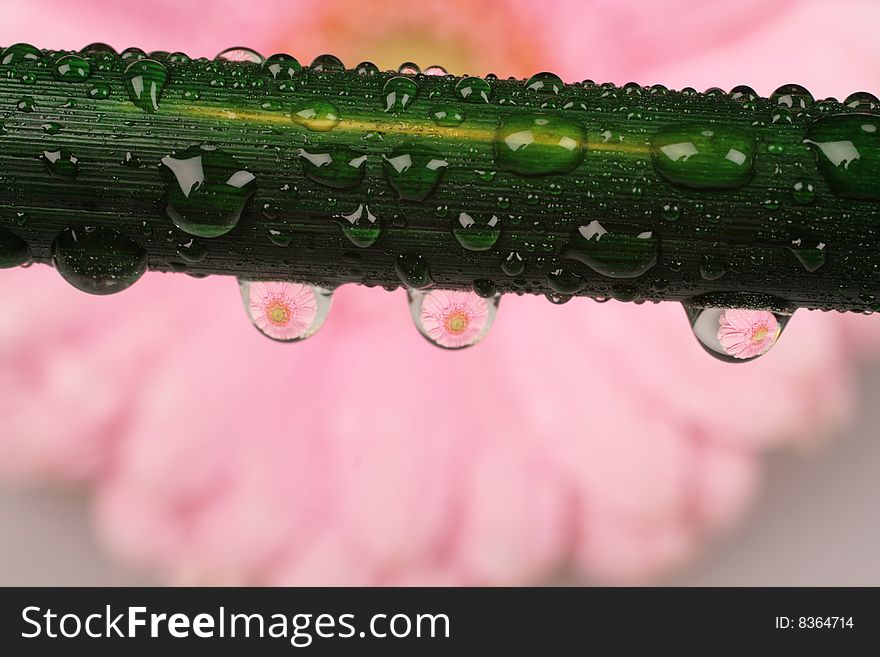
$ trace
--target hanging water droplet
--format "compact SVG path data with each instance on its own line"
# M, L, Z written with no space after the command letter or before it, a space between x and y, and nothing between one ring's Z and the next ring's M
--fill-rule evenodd
M496 162L500 168L525 175L541 175L566 173L577 167L583 159L587 140L586 133L579 123L543 114L507 116L502 120L496 132L494 144Z
M658 173L670 182L692 188L703 189L736 189L746 184L753 178L756 149L754 137L735 129L718 126L706 127L684 126L674 126L660 130L651 140L651 150L652 160Z
M525 261L521 254L515 251L510 251L508 255L501 261L501 266L504 273L509 276L518 276L523 273L525 266Z
M401 64L398 68L398 73L401 75L418 75L421 71L418 65L413 62L408 61Z
M89 78L91 74L91 64L80 55L64 55L55 62L54 74L57 79L67 82L82 82Z
M296 58L286 54L278 53L267 58L263 64L264 69L268 71L272 78L278 80L289 80L300 74L302 67Z
M55 238L52 248L52 260L57 270L66 281L78 289L91 294L104 295L119 292L129 287L146 271L147 255L144 249L124 235L103 227L68 228Z
M410 311L415 325L420 334L432 344L441 348L453 350L467 348L480 342L488 333L495 318L500 300L499 293L485 299L471 291L443 290L424 291L409 289L407 293Z
M461 246L471 251L485 251L490 249L494 246L501 234L501 226L499 218L495 215L488 217L482 217L478 214L476 219L467 213L462 212L453 224L453 234Z
M804 142L812 147L816 154L819 169L832 191L841 197L866 200L880 200L880 124L880 116L864 113L850 113L830 116L817 120L808 127Z
M255 191L255 176L241 166L234 157L213 146L203 145L189 148L178 154L164 156L161 161L168 178L168 196L166 212L171 221L180 229L192 235L203 237L216 237L227 233L236 226L247 201Z
M578 274L564 267L560 267L549 272L547 276L547 282L550 288L559 294L570 295L577 293L585 287L586 283Z
M291 118L295 124L301 125L312 131L319 132L326 132L331 130L338 124L340 120L338 111L335 106L328 102L316 99L310 100L294 109L291 114Z
M440 154L427 147L420 145L402 145L396 149L388 156L383 156L383 169L389 184L395 191L400 199L416 201L424 201L433 191L439 183L449 163Z
M344 233L353 244L361 248L366 248L372 246L380 236L381 230L377 217L371 212L368 205L360 204L354 211L348 214L336 215Z
M188 263L197 263L203 261L207 254L207 249L202 243L192 238L181 242L177 245L177 254Z
M580 227L575 231L567 248L562 254L563 258L583 263L598 273L611 278L634 278L644 274L656 265L660 240L649 231L643 232L637 235L630 235L615 231L611 232L597 221L593 221Z
M440 107L432 111L430 115L436 125L443 127L454 127L459 125L464 121L465 117L464 113L452 107Z
M712 255L704 255L701 260L699 266L699 273L704 280L711 281L717 280L723 277L727 272L727 267L724 261L717 257Z
M325 323L332 304L332 291L321 287L299 283L251 281L239 279L239 287L247 314L254 326L265 336L278 342L298 342L314 335Z
M559 94L565 86L560 77L555 74L548 72L542 72L534 75L526 81L526 89L533 92L543 94Z
M773 303L765 308L751 303L743 307L724 305L717 305L709 294L683 303L694 334L698 341L708 353L725 362L744 362L752 360L766 353L776 342L792 315L793 309L784 304Z
M216 55L215 60L247 64L255 64L260 65L264 63L264 58L259 53L252 49L244 47L233 47L225 50Z
M415 99L418 93L418 85L412 79L405 77L393 77L386 82L383 88L383 93L385 100L385 112L405 110Z
M130 99L136 106L149 113L157 112L159 108L159 102L168 78L168 72L164 65L154 60L144 59L135 61L128 65L124 72L125 85Z
M480 297L485 299L493 297L498 294L497 287L494 281L490 279L477 279L472 282L472 291Z
M432 282L429 265L427 261L422 255L414 254L400 254L395 261L395 271L402 282L410 288L420 289L429 286Z
M455 85L455 93L464 101L470 103L488 103L492 94L491 86L484 79L476 77L464 77Z
M4 269L17 267L25 265L32 261L31 251L27 243L22 239L6 229L0 228L0 269Z
M0 64L5 65L34 62L43 58L43 53L38 49L32 45L25 43L16 43L4 49L2 55L0 55Z
M303 163L304 174L312 181L336 189L350 189L358 186L363 179L366 167L367 156L343 147L328 147L318 151L310 152L300 148L298 154Z
M770 102L795 110L804 109L812 105L814 101L813 97L808 90L801 86L796 84L787 84L776 89L770 97Z
M323 54L315 58L310 65L310 69L317 72L335 72L344 71L345 67L342 61L338 58L329 54Z
M40 158L48 172L54 176L69 179L74 179L78 176L79 170L78 159L68 148L61 148L54 151L44 151Z

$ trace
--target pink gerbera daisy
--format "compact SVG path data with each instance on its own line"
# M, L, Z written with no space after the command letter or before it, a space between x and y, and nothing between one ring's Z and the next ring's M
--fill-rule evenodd
M780 332L780 326L774 314L765 310L727 309L720 316L717 338L727 354L739 359L748 359L761 355L770 349L776 341Z
M288 341L303 337L314 322L317 312L317 299L311 286L296 283L274 282L255 282L250 284L248 305L251 318L259 330L269 337L277 340Z
M483 337L489 320L488 300L480 297L473 292L438 290L427 292L423 299L420 312L420 319L424 330L430 339L440 346L453 349L470 346Z

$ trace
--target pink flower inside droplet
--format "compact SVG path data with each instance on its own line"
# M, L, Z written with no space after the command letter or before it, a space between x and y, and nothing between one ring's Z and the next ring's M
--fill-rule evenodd
M481 335L486 326L489 314L486 300L472 292L439 290L426 293L421 308L421 320L423 328L434 342L441 346L449 348L461 348L474 343Z
M314 291L307 285L295 283L277 282L253 282L250 287L249 310L254 323L265 335L278 340L291 340L301 337L313 323L317 312L317 303Z
M746 359L758 356L769 350L777 340L781 329L775 316L772 312L764 310L728 309L720 317L719 322L718 339L726 353L738 359Z

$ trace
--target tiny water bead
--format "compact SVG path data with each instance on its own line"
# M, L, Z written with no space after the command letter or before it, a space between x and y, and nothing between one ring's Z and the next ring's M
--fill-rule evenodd
M203 243L191 238L181 242L177 245L177 254L184 260L189 263L197 263L203 261L207 254L207 250Z
M329 54L323 54L315 58L310 65L310 69L316 72L335 72L344 71L345 67L342 61L338 58Z
M54 74L57 79L67 82L82 82L88 79L91 74L91 66L87 60L78 55L67 55L59 58L55 64Z
M255 191L255 176L240 165L234 157L214 146L204 145L192 147L178 154L168 155L160 160L168 179L166 213L175 225L188 234L203 237L216 237L227 233L236 226L246 203Z
M402 282L410 288L419 289L429 286L432 282L429 265L426 259L421 254L400 254L395 261L395 271Z
M462 212L453 224L453 234L460 245L469 251L485 251L490 249L494 246L501 234L501 226L499 218L495 215L474 218L471 214Z
M409 289L407 293L410 310L415 325L420 334L432 344L445 349L456 350L473 346L486 337L494 321L500 299L498 294L485 298L471 291L443 290L420 291Z
M342 229L347 238L356 246L362 248L367 248L373 245L381 234L381 228L377 218L370 210L369 205L361 204L350 214L342 214L338 215Z
M332 304L332 291L325 288L300 283L251 281L239 279L239 286L246 311L253 325L265 336L278 342L298 342L312 336L324 325Z
M447 161L440 154L429 148L423 146L409 145L404 145L394 150L389 156L383 156L383 169L389 184L395 191L399 200L424 201L438 185L448 165Z
M130 99L136 106L149 113L154 113L158 111L161 96L168 78L168 72L165 66L158 61L147 59L134 61L125 68L124 75L125 85Z
M754 137L737 129L718 126L707 127L679 125L662 129L651 139L651 150L652 160L658 173L670 182L695 189L736 189L748 183L753 178L756 146Z
M634 278L642 275L654 267L657 263L659 240L652 232L643 232L635 236L617 232L609 232L599 221L593 221L588 224L579 227L562 256L565 259L573 260L586 265L601 275L611 278Z
M548 72L541 72L530 77L525 84L527 90L537 93L544 94L559 94L565 86L560 77L555 74Z
M470 103L488 103L492 94L491 88L488 82L481 78L473 77L464 77L456 84L455 93L464 101Z
M68 179L74 179L78 176L79 170L78 158L67 148L62 148L52 151L44 151L40 157L47 171L53 176Z
M339 113L336 107L330 103L322 100L311 100L303 104L294 108L291 114L291 118L293 122L315 132L326 132L332 130L340 121Z
M744 362L753 360L766 353L776 342L791 316L791 312L784 313L763 309L704 306L684 303L694 335L708 353L725 362Z
M56 269L66 281L81 291L97 295L106 295L122 291L137 281L146 270L147 254L143 248L124 235L108 228L98 227L68 228L55 238L52 248L52 260Z
M92 98L102 100L109 98L111 94L111 88L109 84L102 82L97 82L90 87L88 93L89 97Z
M263 68L269 72L273 79L280 80L291 80L302 72L302 66L297 59L287 54L282 53L278 53L267 58L263 64Z
M525 266L525 260L519 252L515 251L510 251L507 256L504 257L501 263L502 271L509 276L518 276L523 273Z
M358 153L345 147L328 147L319 150L309 151L299 148L298 155L302 162L305 176L314 182L336 189L351 189L358 186L364 178L366 167L367 155Z
M827 182L832 192L842 197L865 200L880 200L880 124L880 116L858 112L830 116L819 119L809 126L804 140L815 152L820 172Z
M383 88L383 93L385 100L384 112L399 111L403 111L411 104L418 94L418 86L415 81L407 77L400 76L391 78L386 82Z
M794 182L791 188L792 195L795 201L799 204L806 205L812 203L815 198L815 189L813 184L808 181L799 180Z
M25 43L16 43L5 48L0 56L0 64L5 65L34 62L43 58L43 53L38 49L32 45Z
M0 269L4 269L18 267L30 263L32 259L31 251L27 243L19 237L6 229L0 228Z
M787 84L776 89L770 97L770 101L775 104L794 110L806 109L812 105L814 101L813 97L807 89L797 84Z
M244 47L233 47L222 51L215 58L215 60L258 65L263 64L264 59L259 53L252 49Z
M583 160L587 139L584 129L579 123L561 118L542 114L508 115L500 123L496 132L494 144L496 165L503 169L530 176L567 173L577 167Z

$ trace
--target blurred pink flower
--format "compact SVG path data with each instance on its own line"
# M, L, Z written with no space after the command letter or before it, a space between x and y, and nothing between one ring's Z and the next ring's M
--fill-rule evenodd
M113 556L180 582L283 584L518 584L545 581L563 571L611 582L639 582L686 562L704 541L735 522L756 492L762 450L790 441L804 441L839 427L852 409L853 360L880 347L873 319L799 312L772 353L740 368L717 362L697 346L680 307L573 301L559 308L535 297L505 299L492 334L478 347L456 355L428 346L408 323L405 294L345 286L338 291L328 325L308 343L288 349L261 337L242 314L233 280L150 275L120 296L96 299L74 291L46 267L0 274L0 472L8 481L80 481L94 486L97 531ZM811 85L818 96L877 86L872 58L851 58L850 48L878 48L868 34L880 8L834 13L843 23L836 38L817 3L704 2L592 2L498 3L491 12L469 3L266 2L254 7L231 2L214 3L211 13L161 0L143 2L32 2L0 9L0 39L72 48L94 40L210 55L239 41L265 52L288 51L305 61L324 50L354 57L428 59L450 52L451 70L496 68L501 75L552 69L573 80L587 77L706 86L755 80L760 91L781 74ZM798 70L790 56L851 64Z
M780 330L779 324L772 312L743 309L727 309L720 317L719 322L718 339L725 351L730 355L739 359L749 359L763 354L769 350L777 340Z

